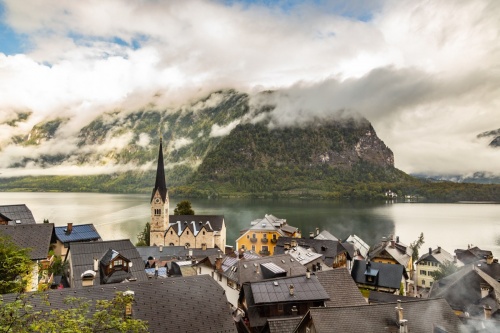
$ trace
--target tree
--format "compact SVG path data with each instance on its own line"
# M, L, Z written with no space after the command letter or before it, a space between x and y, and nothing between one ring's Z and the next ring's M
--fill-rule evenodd
M147 322L139 319L134 319L125 315L126 309L133 301L133 296L117 292L113 300L99 300L92 302L81 298L69 297L65 299L63 307L51 308L47 299L48 295L43 293L36 293L19 295L13 302L7 302L0 298L0 333L17 332L21 333L30 332L72 332L79 333L102 332L124 332L137 333L148 332Z
M409 247L412 249L412 260L414 264L418 259L419 257L419 253L418 251L420 247L424 244L424 235L422 231L421 233L417 240L411 243Z
M29 256L30 248L22 249L12 242L8 237L0 235L0 294L13 293L20 293L24 291L28 283L33 266L33 263Z
M195 215L195 213L191 206L191 202L187 200L185 200L178 203L176 208L174 210L174 215Z
M150 246L150 224L149 222L145 224L143 231L138 234L137 236L138 240L136 244L136 246Z
M436 281L441 279L458 271L459 267L456 266L454 262L450 261L445 261L440 265L438 270L428 273L433 277L434 281Z

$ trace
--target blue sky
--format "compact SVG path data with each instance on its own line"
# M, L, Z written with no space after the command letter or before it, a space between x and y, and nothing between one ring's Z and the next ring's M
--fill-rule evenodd
M77 1L44 0L0 0L0 147L2 154L0 168L26 156L79 149L71 143L78 130L95 117L110 110L134 110L153 103L160 107L177 107L208 95L211 91L230 88L247 92L255 105L261 103L259 91L276 90L273 115L278 126L288 126L312 119L329 118L341 110L366 117L373 125L379 136L394 152L396 166L406 172L447 173L499 172L500 157L497 151L488 148L486 139L478 139L477 134L500 128L500 40L500 0L455 1L399 0L266 1L210 0L168 1L99 0ZM63 116L70 120L59 138L27 152L12 144L12 136L26 134L39 122ZM21 111L32 113L27 123L17 127L5 125ZM111 137L109 145L117 144Z

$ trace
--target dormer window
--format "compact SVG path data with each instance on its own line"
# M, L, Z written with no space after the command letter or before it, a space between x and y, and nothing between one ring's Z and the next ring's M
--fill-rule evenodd
M102 283L118 283L123 282L131 278L130 269L132 266L132 262L113 249L109 249L100 261L101 275L101 279Z

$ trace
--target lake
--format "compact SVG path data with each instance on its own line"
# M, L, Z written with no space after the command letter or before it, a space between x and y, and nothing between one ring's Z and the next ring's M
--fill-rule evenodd
M439 246L451 253L457 248L466 248L469 243L492 251L496 258L500 258L500 204L442 203L377 203L295 200L231 199L190 199L196 214L224 215L227 226L228 244L233 245L241 229L250 227L250 222L268 214L287 219L289 224L300 228L305 237L317 227L321 230L325 229L339 238L345 238L352 234L358 235L370 245L373 245L383 237L392 234L399 236L403 243L411 244L423 231L425 242L419 253L424 253L430 247L434 248ZM58 226L71 222L75 224L93 223L104 240L129 238L135 243L138 234L149 219L149 195L85 193L20 193L0 192L0 205L17 204L27 204L38 223L46 219ZM171 198L170 208L172 212L176 204L183 199Z

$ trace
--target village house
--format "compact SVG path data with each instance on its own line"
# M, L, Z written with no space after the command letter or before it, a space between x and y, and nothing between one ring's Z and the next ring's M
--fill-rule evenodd
M434 278L432 277L431 273L439 270L441 266L447 262L452 262L457 265L461 265L461 263L458 263L456 258L446 251L439 246L435 249L429 248L429 251L420 257L416 262L416 276L417 286L420 288L430 288L434 282Z
M428 333L457 333L466 332L464 326L444 299L415 299L410 301L354 306L314 307L309 310L293 332L302 333L307 333L311 332L320 333L373 332Z
M346 243L352 243L355 249L355 254L353 258L353 260L363 260L367 259L368 251L369 253L369 247L359 236L355 235L351 235L346 239Z
M264 218L252 221L251 224L251 228L243 230L242 229L240 237L236 241L236 250L241 251L250 250L264 256L273 255L277 240L281 237L292 237L294 238L301 237L300 231L296 228L288 225L285 219L280 219L272 215L266 214Z
M15 205L0 205L0 225L16 225L35 224L36 222L30 209L24 204L19 204Z
M330 297L325 303L326 306L337 306L342 305L342 306L365 305L366 301L346 268L339 268L323 271L318 271L314 273Z
M475 262L479 261L483 261L490 257L494 257L493 256L492 252L488 250L483 250L476 246L473 246L469 244L467 249L457 249L454 251L458 261L466 265Z
M304 275L289 277L284 277L255 282L248 282L243 284L239 300L240 307L244 310L245 316L243 320L248 323L247 325L251 332L260 332L266 324L268 319L273 318L291 316L303 316L311 307L324 306L325 301L329 300L329 296L315 275L311 275L309 272Z
M403 265L406 269L406 271L410 273L413 271L412 250L410 247L400 242L399 236L395 237L391 236L388 238L384 237L381 242L377 244L370 249L367 255L367 257L370 261L382 263L397 264Z
M54 227L53 248L55 255L61 257L64 261L66 257L69 247L70 243L81 242L87 242L102 241L101 237L95 228L93 224L89 224L73 225L73 223L67 223L67 226Z
M135 246L128 240L119 240L95 242L79 242L71 244L67 255L68 268L66 274L69 284L71 288L82 288L95 285L113 284L127 282L146 281L148 278L144 269L144 263Z
M352 278L360 289L364 289L380 291L391 293L399 293L402 285L404 289L404 294L406 294L406 281L409 278L407 274L404 266L397 264L391 264L359 260L355 260L353 266L351 273Z
M212 248L217 247L223 251L225 250L226 234L226 227L223 215L171 215L169 219L170 223L164 235L164 245L169 246L183 246L189 248Z
M0 235L7 236L17 247L30 249L29 256L33 264L29 282L25 291L34 291L47 288L52 284L54 276L48 274L48 269L53 262L55 258L49 254L54 225L51 223L36 224L28 223L20 223L12 225L0 225Z

